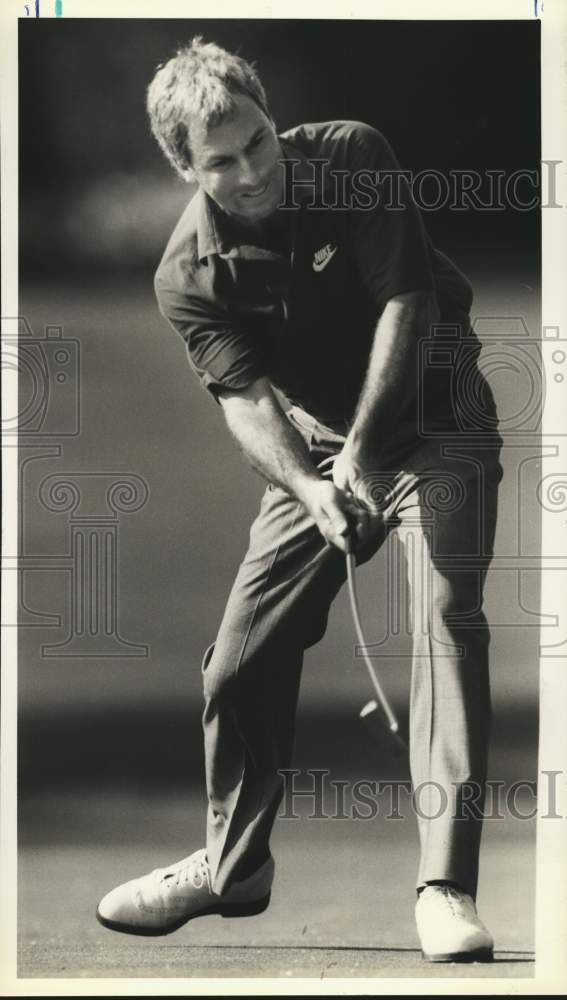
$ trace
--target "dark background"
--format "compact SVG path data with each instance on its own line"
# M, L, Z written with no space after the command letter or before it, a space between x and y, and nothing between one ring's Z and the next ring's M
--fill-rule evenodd
M48 557L68 549L69 517L45 511L37 501L41 481L48 473L71 470L137 473L149 484L150 498L143 510L120 521L119 617L122 636L151 647L148 659L46 659L41 644L63 641L68 632L69 580L63 571L27 572L24 588L28 607L63 615L61 628L20 628L20 778L22 793L46 795L62 790L133 789L145 796L154 787L182 788L191 781L202 791L200 658L214 636L262 489L226 433L219 408L200 390L187 365L182 342L159 317L152 294L152 275L173 226L191 193L163 159L150 134L145 113L145 90L157 65L197 32L256 62L280 131L306 120L361 119L384 131L404 168L420 169L536 169L540 158L539 22L416 22L196 20L32 20L20 21L20 309L39 338L46 324L58 324L81 345L81 434L62 443L62 457L30 463L22 478L26 554ZM476 289L474 315L524 319L531 338L539 335L540 212L452 212L447 208L424 219L434 241L466 271ZM535 774L538 601L537 573L491 573L486 608L493 627L494 774L529 778ZM308 654L298 726L298 766L381 770L359 732L355 714L370 695L361 664L354 661L352 626L344 593L337 601L324 642ZM517 472L523 452L506 448L497 555L513 554L519 500ZM360 574L364 616L371 642L387 628L380 558ZM404 716L409 684L410 636L393 636L384 665L387 686ZM522 500L523 549L538 554L539 510L529 491ZM505 373L492 383L501 411L505 413L515 390ZM33 831L39 813L32 809L26 829ZM528 441L524 458L535 453Z
M257 63L279 131L303 122L342 118L366 121L386 134L404 168L448 171L452 169L537 169L540 157L539 90L539 22L437 22L149 20L102 20L26 21L21 23L21 247L24 278L49 271L85 278L109 272L123 280L129 271L150 275L188 189L176 179L150 136L145 114L145 91L155 69L187 39L198 33ZM452 212L448 209L427 214L427 223L433 238L453 248L501 249L507 254L530 249L530 261L537 268L538 212Z

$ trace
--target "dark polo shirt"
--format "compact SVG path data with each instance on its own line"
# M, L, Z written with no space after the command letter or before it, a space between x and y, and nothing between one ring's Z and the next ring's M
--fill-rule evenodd
M386 139L375 129L358 122L337 121L299 126L279 136L285 163L286 195L275 221L283 222L253 236L198 189L175 228L156 273L155 286L160 310L187 343L189 362L203 384L215 397L222 388L243 389L264 375L292 401L323 421L352 417L361 390L377 322L388 300L399 293L419 290L436 292L442 323L457 324L477 355L479 348L469 328L468 315L472 300L471 286L454 264L431 245L407 184ZM424 397L429 410L448 405L433 385Z

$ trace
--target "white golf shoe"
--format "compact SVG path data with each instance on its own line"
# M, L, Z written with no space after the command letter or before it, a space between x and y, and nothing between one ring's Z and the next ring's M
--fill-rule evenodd
M191 919L202 915L219 914L225 917L250 916L262 912L269 904L274 871L274 862L272 856L252 875L243 881L234 883L222 897L212 892L210 874L205 849L200 849L190 856L167 867L156 869L147 875L122 884L105 895L97 908L97 918L106 928L132 934L154 936L171 933Z
M493 939L488 931L477 915L475 904L471 896L448 885L429 885L420 893L415 910L416 922L424 959L433 962L482 962L491 961L493 957Z

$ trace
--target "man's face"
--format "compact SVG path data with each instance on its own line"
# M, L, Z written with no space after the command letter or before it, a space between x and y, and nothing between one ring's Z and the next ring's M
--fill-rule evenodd
M272 123L252 99L239 95L235 97L236 113L230 118L207 130L201 125L193 126L190 135L193 174L200 187L225 211L249 223L258 223L272 215L282 199L283 169L279 162L282 152Z

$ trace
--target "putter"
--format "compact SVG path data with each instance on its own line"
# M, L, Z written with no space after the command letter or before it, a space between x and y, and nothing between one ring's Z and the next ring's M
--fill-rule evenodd
M384 743L383 734L387 735L389 744L394 750L397 757L408 752L408 746L399 733L399 723L383 690L373 665L367 652L367 646L361 622L355 576L355 560L351 533L346 538L347 545L346 562L348 585L351 608L355 629L369 676L377 698L370 701L360 711L359 716L372 738L383 749Z

